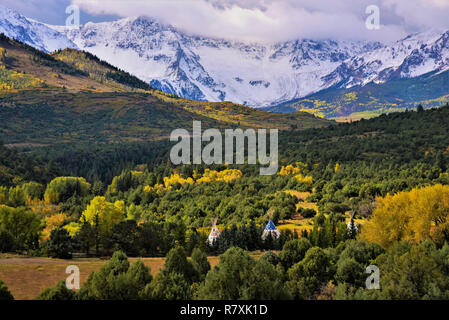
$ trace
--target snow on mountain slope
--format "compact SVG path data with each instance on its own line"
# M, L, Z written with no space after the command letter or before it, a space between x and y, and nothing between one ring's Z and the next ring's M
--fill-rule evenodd
M255 106L274 104L293 99L299 96L305 96L318 90L325 86L322 76L331 72L345 59L349 57L354 52L362 52L365 48L363 44L353 45L328 41L319 42L308 40L287 42L281 45L267 46L254 45L255 51L249 50L246 46L237 43L232 46L213 47L200 45L193 49L200 58L200 62L213 78L225 83L226 99Z
M0 33L3 33L8 36L28 44L40 50L47 52L51 52L58 49L71 48L76 48L76 45L65 36L44 24L25 17L15 11L0 5Z
M342 81L344 86L348 88L359 85L365 85L370 82L379 83L384 83L393 79L417 77L436 70L441 71L446 70L449 65L449 47L448 43L449 33L434 32L429 32L411 35L389 46L382 46L377 49L352 58L346 61L328 76L328 80L332 80L334 84Z
M372 82L380 83L399 78L416 77L434 70L444 70L449 66L448 59L449 54L448 41L449 33L430 32L412 35L389 45L379 43L367 42L297 40L271 45L214 39L187 35L170 26L163 25L152 19L144 17L138 17L103 23L89 23L76 30L66 30L67 37L82 48L150 83L153 87L188 98L194 99L216 101L228 100L256 107L275 105L306 96L336 85L344 87L363 85Z
M150 18L138 17L103 23L88 23L77 30L71 29L64 32L79 48L86 50L150 83L153 87L191 99L218 101L228 100L256 107L266 106L304 96L326 87L326 81L321 78L333 71L345 60L356 54L360 54L380 45L360 42L351 43L347 42L302 40L273 45L266 45L191 36L182 33L170 26L163 25Z
M227 100L255 107L271 106L304 97L331 87L350 88L356 86L363 86L371 82L384 83L395 79L417 77L432 71L444 71L449 69L449 32L432 31L411 35L392 44L383 44L376 42L317 40L306 39L275 44L250 43L188 35L171 26L162 24L148 17L127 18L109 22L85 24L76 29L59 26L50 26L28 19L0 5L0 32L48 52L59 48L74 47L85 50L149 83L154 87L163 91L196 100L222 101Z

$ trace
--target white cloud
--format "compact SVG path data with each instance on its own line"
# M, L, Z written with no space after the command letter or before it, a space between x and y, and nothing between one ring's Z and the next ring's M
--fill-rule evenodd
M387 10L390 10L403 19L403 26L409 29L419 31L426 28L445 29L449 29L449 0L406 0L408 1L400 0L384 0L385 6Z
M145 15L153 17L193 34L223 38L273 42L301 38L324 38L373 40L386 41L395 40L409 33L430 28L449 28L449 0L72 0L72 2L91 14L113 14L125 17ZM373 4L381 7L381 30L368 30L365 26L366 15L365 11L366 7Z

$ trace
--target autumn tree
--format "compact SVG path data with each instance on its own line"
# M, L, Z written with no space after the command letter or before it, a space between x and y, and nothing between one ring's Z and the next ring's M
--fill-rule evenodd
M0 230L7 230L9 235L11 236L14 242L14 249L32 249L37 248L40 235L42 231L42 223L37 214L24 208L12 208L0 205Z
M106 201L105 197L97 196L90 203L82 214L80 219L82 223L85 222L90 224L94 228L95 234L95 241L97 252L98 254L98 248L101 240L107 238L115 225L124 219L124 201L116 201L115 203L111 203Z
M91 186L84 178L80 177L57 177L48 184L44 196L44 198L47 203L57 204L61 202L65 202L74 195L81 196L79 197L87 196L90 190Z
M444 186L440 184L421 188L415 188L408 192L400 192L394 195L388 195L383 198L377 198L377 206L370 220L364 224L360 237L370 242L375 242L386 248L398 241L405 240L421 242L434 236L446 237L445 233L437 232L446 229L449 225L449 186ZM449 240L449 237L444 239Z

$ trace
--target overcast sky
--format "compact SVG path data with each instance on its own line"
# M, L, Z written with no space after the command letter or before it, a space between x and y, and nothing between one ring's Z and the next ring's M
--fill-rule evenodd
M1 0L4 5L12 8L29 17L51 24L64 24L66 19L65 8L70 4L77 4L81 9L81 23L112 20L122 17L146 15L157 19L164 23L170 24L191 34L250 41L263 41L274 42L293 39L308 38L321 39L325 38L338 39L361 39L387 41L396 40L411 33L426 30L430 28L449 30L449 0L113 0ZM369 15L365 11L369 5L377 5L380 10L381 30L368 30L364 24Z

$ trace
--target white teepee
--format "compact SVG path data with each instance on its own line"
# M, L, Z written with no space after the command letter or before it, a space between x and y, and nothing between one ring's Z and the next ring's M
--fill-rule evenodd
M347 229L352 232L353 230L352 228L354 228L354 231L357 233L358 231L358 227L354 220L354 213L350 212L349 215L350 219L347 225Z
M208 241L210 245L214 245L213 244L217 239L219 237L220 233L216 225L218 218L215 218L212 224L212 229L208 237Z

